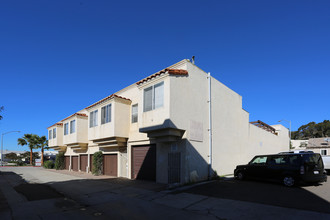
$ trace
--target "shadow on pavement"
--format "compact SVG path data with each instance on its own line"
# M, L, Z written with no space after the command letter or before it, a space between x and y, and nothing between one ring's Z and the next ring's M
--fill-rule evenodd
M330 203L316 195L300 187L286 187L278 184L250 181L239 181L232 179L234 180L219 180L194 187L183 191L189 193L202 195L224 199L237 200L258 203L269 205L291 208L314 211L328 213L330 213Z

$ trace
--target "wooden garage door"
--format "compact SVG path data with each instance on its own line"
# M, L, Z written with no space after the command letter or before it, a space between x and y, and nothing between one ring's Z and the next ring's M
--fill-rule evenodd
M86 168L88 164L88 155L80 155L80 169L82 172L86 172Z
M106 153L104 156L104 163L103 161L104 167L104 175L115 176L117 176L117 155L115 154L108 155Z
M156 146L154 145L150 145L146 146L136 146L132 147L132 178L135 179L150 180L155 181L156 179Z
M72 170L74 171L78 171L78 156L72 156Z
M70 156L65 156L65 169L68 170L69 170L70 162Z

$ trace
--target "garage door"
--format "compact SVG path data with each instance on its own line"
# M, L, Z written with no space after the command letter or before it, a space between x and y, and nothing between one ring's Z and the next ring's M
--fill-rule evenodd
M156 146L154 145L150 145L146 146L133 146L132 149L132 178L135 179L150 180L155 181L156 179Z
M68 170L69 170L70 162L70 156L65 156L65 169Z
M110 155L104 155L104 175L115 176L117 176L117 154L114 154Z
M78 171L78 156L72 156L72 170L74 171Z
M88 155L80 155L80 169L82 172L86 172L86 168L88 164Z

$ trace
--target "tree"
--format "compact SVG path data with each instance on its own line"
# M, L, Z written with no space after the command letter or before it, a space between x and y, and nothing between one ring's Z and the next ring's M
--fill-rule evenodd
M2 106L0 106L0 111L1 113L4 109L4 107ZM4 118L2 117L4 116L0 115L0 120Z
M36 149L37 147L37 135L33 134L24 134L24 136L23 137L18 139L18 145L19 145L23 146L28 145L28 146L30 150L30 165L32 165L33 157L33 149Z
M56 155L55 164L55 169L57 170L61 170L65 169L65 159L64 152L60 152Z
M11 153L6 154L5 157L7 159L12 160L10 161L14 161L18 160L19 157L18 157L16 153L11 152Z
M48 145L48 141L46 137L47 136L43 136L39 137L38 135L35 136L36 140L36 148L40 148L41 150L41 165L43 165L44 161L44 149L49 149Z
M93 154L93 168L92 173L95 175L101 175L103 171L102 169L103 167L103 155L102 151L98 151Z
M324 121L319 123L311 122L305 125L300 126L297 131L292 131L291 134L292 139L304 139L315 138L330 137L330 121L328 120L324 120Z

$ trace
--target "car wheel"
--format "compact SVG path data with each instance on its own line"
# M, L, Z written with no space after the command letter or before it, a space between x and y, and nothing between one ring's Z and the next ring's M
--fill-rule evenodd
M285 176L283 179L283 184L286 186L290 187L294 185L295 183L295 181L293 177L291 176Z
M244 172L239 171L236 176L238 180L243 180L245 177L243 173Z

